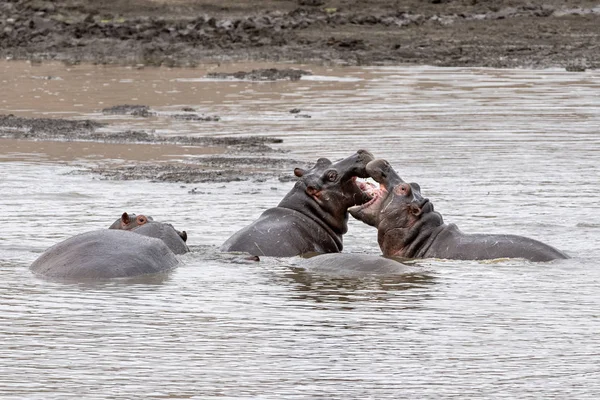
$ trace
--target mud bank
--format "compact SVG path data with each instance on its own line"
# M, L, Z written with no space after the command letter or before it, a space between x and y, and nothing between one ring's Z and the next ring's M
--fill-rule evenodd
M192 147L209 148L203 156L190 156L181 152L181 157L175 160L158 161L154 158L160 149L153 151L153 156L146 160L138 158L134 160L123 159L116 161L112 159L101 161L95 165L79 164L83 167L76 173L90 173L97 174L107 179L127 180L138 179L189 183L206 182L226 182L246 180L261 181L274 177L284 180L291 179L293 169L298 166L307 167L307 162L286 158L282 152L273 148L268 144L282 143L282 139L267 137L227 137L161 136L143 131L102 132L98 130L107 124L90 120L76 121L64 119L34 118L24 118L11 115L0 115L0 139L12 139L32 141L72 142L79 143L85 142L136 145L169 146L169 152L173 153L175 147L186 148ZM77 146L71 146L61 151L71 152L70 159L76 159L79 151L83 151Z
M52 59L72 63L85 62L177 66L192 66L199 63L248 60L310 62L324 64L369 65L409 63L443 66L530 67L561 67L576 70L600 67L600 7L595 1L549 1L533 0L526 2L507 0L480 1L476 0L378 0L361 2L341 0L268 0L245 2L227 0L195 2L189 0L137 1L115 0L99 2L75 0L61 1L15 0L0 4L0 56L16 59L43 60Z

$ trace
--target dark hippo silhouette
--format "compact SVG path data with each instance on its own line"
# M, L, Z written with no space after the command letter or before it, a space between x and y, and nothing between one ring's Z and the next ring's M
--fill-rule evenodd
M306 171L299 168L294 169L294 174L300 178L292 189L276 207L267 210L253 223L234 234L222 245L221 250L226 252L237 251L259 256L293 256L309 252L329 253L342 251L343 246L342 237L347 231L348 207L364 203L371 198L364 183L356 181L356 177L366 177L366 164L374 158L368 151L360 150L353 155L334 164L326 158L320 158L314 167Z
M380 190L369 203L350 208L349 211L352 216L378 229L378 243L384 255L408 258L433 258L473 260L504 258L522 258L534 261L544 261L569 258L566 254L537 240L515 235L493 234L463 234L455 224L444 224L441 214L434 211L433 203L421 196L419 184L413 183L408 184L401 179L387 161L379 159L370 162L367 166L367 171L374 180L380 183Z
M179 262L175 254L182 254L188 251L187 246L176 230L169 224L151 221L130 229L103 229L84 233L67 239L54 245L45 251L30 267L33 272L44 277L58 279L89 280L125 277L130 277L172 270Z
M337 277L347 277L352 278L370 276L387 276L408 274L422 271L419 268L414 266L408 265L392 259L377 255L345 253L330 253L316 255L301 259L297 265L303 268L308 272Z

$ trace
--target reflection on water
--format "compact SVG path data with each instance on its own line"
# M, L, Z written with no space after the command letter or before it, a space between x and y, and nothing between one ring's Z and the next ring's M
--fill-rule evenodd
M204 81L204 70L132 69L110 67L46 65L34 67L3 62L0 113L101 118L129 129L156 129L159 134L270 135L284 138L279 148L290 151L290 158L344 157L362 146L389 160L407 181L417 181L447 222L456 222L464 232L514 233L534 237L566 251L574 258L543 264L510 259L487 262L427 260L419 263L427 273L384 278L341 279L306 273L286 259L266 258L257 263L233 254L219 254L218 247L228 236L280 201L293 183L274 181L194 184L194 195L189 185L132 181L108 181L74 172L72 161L81 158L38 158L32 141L22 155L0 162L0 395L3 399L128 398L497 398L595 399L600 389L599 288L600 284L600 185L597 162L600 148L599 77L597 72L414 68L314 69L311 81L267 83ZM109 225L124 211L147 214L187 231L192 252L183 256L181 266L167 275L89 284L68 284L36 278L26 267L49 246L72 235ZM165 114L189 106L223 118L209 125L168 119L101 116L100 108L126 103L146 104ZM344 243L346 252L379 254L376 230L351 219ZM313 118L297 119L288 111L299 107ZM35 79L51 75L62 79Z
M294 289L300 293L294 298L300 300L311 300L317 303L350 303L358 301L383 301L397 298L396 291L426 289L426 286L435 282L435 277L424 274L411 273L402 275L381 277L369 276L358 278L329 277L325 275L321 275L308 272L301 268L295 267L283 276L295 282ZM415 300L416 296L411 298ZM420 293L427 292L424 290Z

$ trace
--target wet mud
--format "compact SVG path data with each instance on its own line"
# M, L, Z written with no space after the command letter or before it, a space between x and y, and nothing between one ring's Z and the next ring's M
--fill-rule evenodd
M143 105L136 105L124 104L122 105L118 105L102 109L102 113L106 115L127 115L143 117L159 116L159 113L150 109L150 107ZM196 113L194 109L187 107L182 107L183 114L168 114L167 116L173 119L189 121L206 121L210 122L219 121L220 117L216 115L203 115Z
M271 178L276 178L283 182L295 180L293 173L295 167L308 167L308 162L280 157L249 156L237 157L215 156L197 157L173 163L162 164L150 163L137 163L133 165L119 165L94 167L75 173L92 173L97 174L107 179L118 180L135 180L144 179L157 182L178 182L187 184L208 182L221 183L240 181L263 182ZM189 194L195 194L193 188Z
M561 67L576 71L600 66L600 7L596 1L554 0L547 1L481 0L377 0L365 2L341 0L268 0L245 2L227 0L195 2L188 0L137 1L113 0L99 2L76 0L61 1L13 0L0 3L0 56L16 59L42 60L53 59L71 63L83 62L175 66L193 66L199 63L249 60L309 62L323 64L374 65L407 63L447 66L526 67Z
M282 180L290 179L291 173L287 174L283 171L290 171L299 166L306 167L306 161L290 159L281 150L277 150L268 145L281 143L283 139L261 136L235 137L162 136L142 131L129 130L116 132L103 132L98 130L107 124L90 120L76 121L57 118L27 118L10 115L0 115L0 138L7 139L68 142L94 142L116 144L126 144L164 146L180 146L214 149L205 153L219 153L221 156L190 156L161 162L151 158L147 160L136 160L135 164L104 160L100 165L85 167L75 173L94 173L108 179L128 180L137 179L189 183L208 182L226 182L246 180L263 181L269 178L276 177ZM127 111L143 109L150 110L148 106L116 106L115 110Z
M272 81L288 79L292 81L299 81L303 75L312 75L312 72L295 69L284 69L270 68L268 69L256 69L249 71L240 71L233 73L227 73L215 72L207 74L207 78L218 79L233 79L257 81Z

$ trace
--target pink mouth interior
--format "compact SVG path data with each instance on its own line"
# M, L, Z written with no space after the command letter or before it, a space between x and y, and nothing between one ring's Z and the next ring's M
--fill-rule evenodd
M360 190L364 192L372 198L368 202L361 205L361 208L366 208L375 202L377 199L381 197L382 191L384 188L373 183L368 181L356 180L356 177L354 177L355 184L360 188Z

